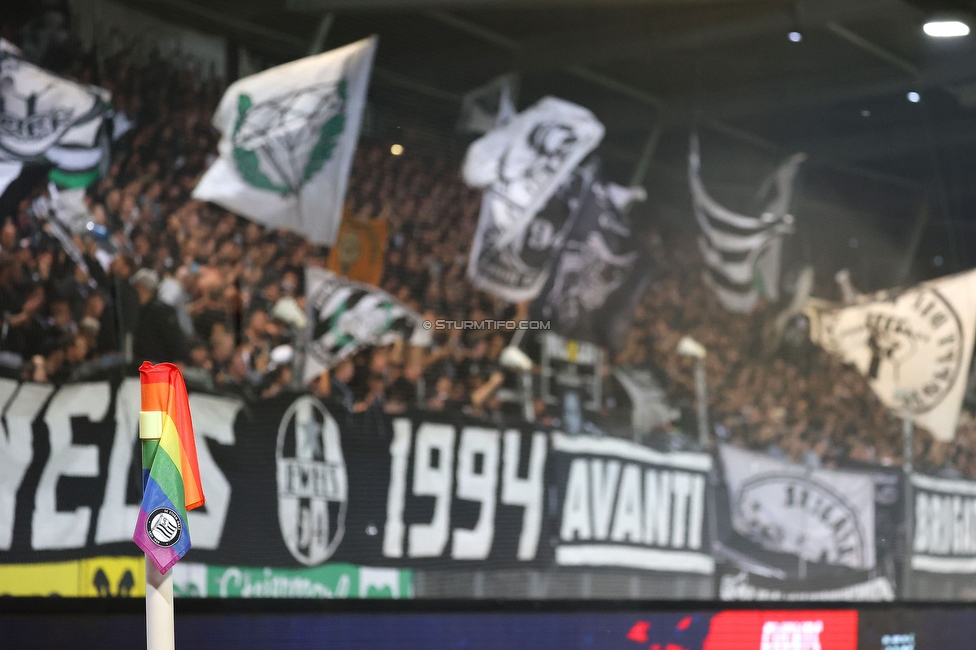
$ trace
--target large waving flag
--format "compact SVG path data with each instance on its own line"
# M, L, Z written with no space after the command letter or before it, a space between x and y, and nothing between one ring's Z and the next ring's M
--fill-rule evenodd
M588 109L555 97L546 97L472 143L468 149L463 167L464 180L469 187L484 188L482 205L468 266L468 277L475 286L511 302L535 299L548 279L550 253L558 247L571 221L571 214L560 194L574 195L576 182L586 173L573 174L581 162L602 140L606 128Z
M866 296L859 296L853 305L841 306L811 300L805 311L811 322L811 339L826 350L855 366L866 378L880 400L901 417L912 419L917 425L928 429L937 440L947 442L954 439L965 394L976 334L976 269L932 280L913 287L887 290Z
M142 392L142 403L140 415L140 434L143 441L143 472L144 496L133 537L134 541L153 561L161 573L165 573L190 549L191 543L187 523L187 511L203 505L204 500L186 389L180 370L171 363L152 364L145 362L140 368Z
M194 198L211 202L272 228L285 228L300 233L317 244L334 245L339 228L348 178L359 133L377 39L371 37L335 50L277 66L235 82L228 88L214 116L213 125L222 133L218 159L207 171L193 192Z
M106 171L110 152L110 142L107 122L111 114L111 93L105 89L81 84L45 70L27 61L16 47L0 38L0 155L0 194L19 174L25 164L50 162L54 165L49 177L61 187L87 187Z
M702 278L715 292L722 305L729 311L744 313L752 311L762 294L774 302L779 299L780 271L784 236L795 232L794 217L788 212L793 196L794 182L800 165L806 158L805 153L794 154L782 163L762 185L756 198L765 202L765 208L759 217L736 213L722 206L709 195L701 178L701 162L697 135L691 137L689 163L689 177L694 213L702 232L699 238L699 248L707 268Z
M327 270L314 267L306 267L306 288L309 335L304 375L305 384L342 360L369 345L387 345L399 338L411 338L421 320L419 315L387 293L373 286L349 280Z

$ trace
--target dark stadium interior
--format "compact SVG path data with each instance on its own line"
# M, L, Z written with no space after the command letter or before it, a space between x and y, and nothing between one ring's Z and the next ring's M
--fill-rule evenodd
M216 496L197 517L202 541L177 568L177 639L189 648L254 634L256 649L286 628L282 648L330 636L376 648L393 628L404 630L405 647L552 646L720 649L714 630L763 628L742 605L726 610L720 601L806 601L792 619L781 602L762 611L774 636L823 609L827 648L960 648L964 602L976 600L976 369L971 360L974 303L959 302L959 351L931 362L956 364L925 386L926 395L964 384L949 434L895 409L878 388L879 366L950 340L934 324L899 347L872 331L865 365L830 346L824 316L925 291L955 309L932 282L976 268L976 37L932 38L922 28L936 18L976 25L976 0L16 0L0 3L1 65L8 59L106 90L107 156L78 199L82 216L72 228L55 207L66 177L52 157L34 156L0 197L0 474L0 565L0 635L50 648L79 615L100 614L79 626L79 639L99 639L116 623L118 645L140 639L140 609L47 607L41 595L120 596L147 592L128 529L142 497L134 406L137 369L142 360L177 362L189 388L206 483L219 474ZM581 212L596 181L646 189L647 201L616 208L644 279L626 307L590 328L601 335L552 339L496 327L419 329L418 323L503 323L536 318L535 300L510 299L472 276L490 191L471 182L465 166L482 134L463 125L472 92L503 75L519 112L553 96L590 110L606 134L539 209ZM378 42L344 196L337 198L343 227L374 242L348 263L341 243L316 244L298 228L274 227L192 194L227 151L214 116L234 81L374 36ZM754 258L748 282L758 302L732 309L715 284L702 215L711 210L771 219L774 181L798 152L806 155L789 187L772 293ZM338 327L311 298L313 267L365 283L414 329L385 331L309 375L310 349ZM431 598L413 609L342 606L331 619L298 598ZM30 589L20 567L49 567L38 584L55 585L56 562L83 577L74 585ZM4 103L7 79L0 83L0 168L15 158L2 139L18 127ZM276 598L250 606L192 604L189 596ZM603 562L573 545L589 539L596 554L625 547L628 559ZM694 146L700 146L700 180L718 208L696 195ZM561 385L559 362L586 379ZM585 514L570 520L578 480ZM761 650L795 650L764 639ZM539 498L520 495L535 480Z

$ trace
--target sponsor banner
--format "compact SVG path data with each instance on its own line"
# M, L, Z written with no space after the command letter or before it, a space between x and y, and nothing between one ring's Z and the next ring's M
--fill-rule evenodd
M387 569L483 570L593 566L624 567L660 572L710 574L713 569L704 514L706 476L712 461L704 454L665 454L618 439L568 436L522 422L502 426L458 414L415 412L390 417L377 410L355 413L305 394L289 394L250 403L232 397L193 393L189 397L206 506L187 513L186 525L194 542L184 561L207 567L181 580L207 594L214 592L216 566L239 571L239 582L228 579L227 587L255 593L277 584L322 595L341 592L335 568L315 572L336 563L360 567L348 593L359 593L363 584L383 585L393 579ZM137 378L51 387L0 379L0 400L5 416L0 425L0 561L3 565L80 561L103 556L138 555L132 538L142 493L138 432L140 389ZM105 571L110 593L118 593L120 577Z
M914 507L914 529L911 564L914 570L932 573L957 574L976 574L976 482L950 479L944 479L915 474L911 478Z
M854 365L868 380L878 397L885 405L930 431L937 440L946 441L954 438L966 385L976 331L976 270L923 283L907 289L883 291L871 296L858 296L859 304L843 307L821 303L809 305L806 311L811 320L811 339L829 352Z
M887 577L878 577L854 584L846 584L839 586L817 586L811 581L805 584L795 582L785 586L783 582L739 572L740 573L722 575L719 585L719 599L725 601L785 601L808 602L872 602L893 601L895 597L894 587Z
M626 635L630 648L645 647L654 650L856 650L858 639L858 612L853 610L793 610L754 611L737 611L658 614L642 617L631 626Z
M554 560L558 566L611 566L660 571L713 574L715 566L709 548L705 519L707 477L712 465L711 456L695 453L664 454L621 439L575 436L552 433L553 472L560 490L561 514Z
M174 594L179 597L244 598L319 598L328 599L351 598L377 598L394 599L409 598L413 596L412 571L405 569L364 567L343 563L330 563L315 567L292 569L267 567L221 566L182 562L174 567Z
M719 450L728 491L731 526L735 533L765 553L790 556L805 563L847 568L859 571L871 570L876 566L874 481L867 474L810 468L723 444Z
M101 556L78 560L59 562L15 564L0 564L0 596L39 597L145 597L145 561L143 556L123 556L115 557Z

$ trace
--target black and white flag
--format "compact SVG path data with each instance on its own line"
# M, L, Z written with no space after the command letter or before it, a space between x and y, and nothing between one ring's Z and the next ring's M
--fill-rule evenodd
M806 155L801 153L789 157L761 186L758 196L767 199L766 208L758 218L739 214L720 205L708 193L701 179L701 165L697 135L691 138L689 161L689 179L694 212L702 232L699 238L699 247L707 268L703 279L712 287L723 306L731 312L751 312L761 294L773 300L778 300L783 236L794 232L794 218L789 212L795 176Z
M650 277L652 265L645 249L635 240L625 213L628 204L646 199L646 192L641 187L627 188L611 183L593 182L580 201L581 206L552 264L545 286L532 306L531 314L534 319L550 321L554 330L567 338L589 341L606 348L615 349L623 342L631 314Z
M350 281L327 270L314 267L306 267L306 308L309 324L304 377L304 381L308 382L343 359L369 345L386 345L402 337L409 337L422 320L417 314L387 293L367 284Z
M654 427L672 422L680 418L680 411L670 405L665 389L649 370L632 367L613 366L612 373L627 394L631 402L631 425L636 432L650 433Z
M25 60L17 48L4 41L0 46L0 171L0 194L16 178L24 163L52 163L65 179L81 172L91 172L85 178L94 179L107 162L108 153L106 121L111 112L111 94L104 89L80 84L49 72Z
M728 488L731 525L736 533L770 554L785 554L816 564L840 566L863 571L872 569L876 566L875 512L874 482L869 474L809 468L765 455L722 444L720 451L725 481Z
M966 386L976 332L976 270L928 281L909 289L884 291L868 296L858 296L856 305L842 306L811 301L805 311L810 319L812 341L856 367L868 380L875 393L884 404L902 416L929 430L936 439L946 441L954 439Z
M496 127L503 126L514 117L517 112L515 108L515 100L517 93L518 79L515 74L505 74L465 94L462 100L461 112L456 131L463 133L486 133Z
M471 144L462 170L468 186L484 188L483 202L468 268L468 276L474 285L512 302L534 299L547 279L549 255L559 244L571 220L572 197L577 195L576 182L586 183L585 174L574 180L573 173L579 164L600 142L605 128L586 108L552 97L547 97ZM565 203L557 196L561 191L566 197Z

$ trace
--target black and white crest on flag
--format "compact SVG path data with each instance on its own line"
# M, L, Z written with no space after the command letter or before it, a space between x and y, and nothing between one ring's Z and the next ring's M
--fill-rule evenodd
M11 189L4 199L5 204L15 204L24 197L22 189L14 182L27 164L30 175L38 171L30 166L54 164L57 183L66 182L73 187L82 187L107 170L110 153L110 134L111 94L105 89L80 84L49 72L23 59L20 51L5 40L0 39L0 196Z
M593 168L586 166L577 169L556 192L545 207L531 219L527 227L512 240L509 231L500 225L507 219L494 213L511 209L502 197L490 191L485 192L468 270L469 277L479 286L509 300L516 301L537 295L547 280L554 253L560 248L575 220L594 177Z
M276 472L278 496L278 516L283 540L292 556L303 564L314 567L330 558L341 541L345 530L345 520L348 503L348 481L346 465L342 451L339 426L322 402L307 394L298 398L286 411L279 426L276 450Z
M554 256L547 283L532 307L531 317L552 322L554 330L569 338L588 341L613 349L621 342L628 324L628 318L648 281L652 266L648 255L635 239L624 211L631 201L645 199L643 188L624 188L613 183L593 182L578 200L580 208L559 251Z
M689 180L695 216L702 231L699 241L699 247L707 269L704 274L704 281L711 286L726 309L737 312L751 312L761 294L773 300L778 299L779 281L783 236L794 232L794 218L788 211L792 197L794 180L800 164L805 160L805 154L795 154L786 160L762 185L758 195L769 199L759 218L736 213L720 205L709 195L701 179L701 165L697 135L691 138L689 160Z
M52 147L73 131L92 131L87 146L93 145L103 117L109 109L105 91L73 82L53 74L20 58L17 54L6 49L0 49L0 159L30 162L41 160Z
M306 271L306 288L309 325L305 379L311 379L348 356L369 345L386 345L401 337L409 337L420 320L417 314L385 292L366 284L350 281L323 269L308 267Z
M874 485L869 475L820 469L808 472L805 467L726 445L719 447L729 494L729 509L732 527L737 533L768 553L777 553L803 558L808 562L870 571L876 564L874 529Z
M485 192L467 274L475 286L513 302L536 298L545 281L548 270L546 263L550 251L559 245L561 235L571 216L572 205L562 205L557 195L574 196L572 177L577 166L599 143L604 133L604 127L588 110L560 99L547 97L473 143L468 150L463 169L464 179L469 186L484 188Z

